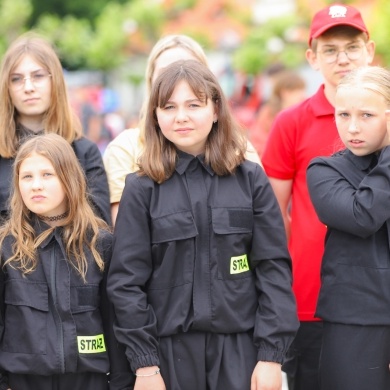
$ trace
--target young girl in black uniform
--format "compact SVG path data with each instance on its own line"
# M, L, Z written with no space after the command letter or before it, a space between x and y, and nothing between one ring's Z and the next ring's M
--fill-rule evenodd
M365 390L369 389L386 390L390 388L390 250L389 246L390 194L390 71L380 67L364 67L353 71L342 79L337 88L335 104L335 114L337 129L346 149L330 157L316 158L308 167L307 178L311 197L319 218L327 227L327 233L321 273L322 281L316 315L324 320L324 331L320 367L321 388L336 390Z
M280 210L265 174L259 165L245 160L246 141L230 114L228 104L214 75L206 66L196 61L177 61L167 67L154 82L146 113L145 148L140 160L140 171L127 176L116 224L113 257L108 279L108 291L115 308L117 323L113 326L118 340L126 346L127 357L136 376L135 389L207 390L281 389L281 363L298 327L295 303L291 288L291 267Z
M85 177L71 145L61 136L54 134L36 136L25 142L18 150L13 169L13 191L10 201L10 215L0 230L1 265L0 272L0 348L1 388L16 390L38 389L43 390L85 390L130 389L130 376L121 377L120 370L127 364L123 350L119 349L112 330L113 312L106 295L106 277L112 250L112 236L106 223L95 215L87 200ZM109 386L107 374L110 370L110 360L113 374Z

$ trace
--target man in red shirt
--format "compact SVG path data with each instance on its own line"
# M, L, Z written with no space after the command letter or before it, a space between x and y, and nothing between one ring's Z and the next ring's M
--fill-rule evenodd
M323 253L326 228L319 220L311 203L306 182L306 170L311 159L318 156L329 156L342 147L335 124L333 103L337 84L342 77L356 67L369 65L374 58L375 44L369 38L369 34L359 11L351 6L337 4L326 7L315 14L311 24L309 42L306 58L312 68L321 72L324 82L315 94L298 105L283 111L276 117L262 159L263 166L270 180L282 211L289 240L289 247L293 263L293 286L297 301L298 313L301 325L291 350L291 360L284 365L288 378L289 390L319 390L318 369L322 335L322 323L314 316L320 284L320 266Z

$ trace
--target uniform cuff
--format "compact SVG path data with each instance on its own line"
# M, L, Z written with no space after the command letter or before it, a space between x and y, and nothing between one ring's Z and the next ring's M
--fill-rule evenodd
M257 356L257 360L260 361L275 362L281 364L283 363L286 354L280 351L266 350L259 350Z
M134 372L139 368L155 366L159 366L160 364L159 358L158 356L154 354L149 354L151 355L146 355L138 356L132 359L131 360L130 365L131 363L131 367Z

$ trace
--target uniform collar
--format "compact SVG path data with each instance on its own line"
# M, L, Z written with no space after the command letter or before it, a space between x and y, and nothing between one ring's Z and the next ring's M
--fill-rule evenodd
M48 224L34 215L33 218L33 226L37 237L42 233L47 230L51 228ZM61 241L62 226L57 226L41 244L39 247L44 248L51 242L53 238L57 240L57 241Z
M354 155L349 149L345 150L345 154L346 158L350 160L357 168L363 171L365 171L371 169L377 164L378 160L377 154L375 153L370 154L365 156L358 156Z
M212 169L209 165L205 163L204 159L205 159L204 155L202 155L194 156L178 150L177 152L178 158L178 159L175 170L181 175L185 172L191 163L192 162L196 160L200 163L207 172L212 176L214 175L214 171Z

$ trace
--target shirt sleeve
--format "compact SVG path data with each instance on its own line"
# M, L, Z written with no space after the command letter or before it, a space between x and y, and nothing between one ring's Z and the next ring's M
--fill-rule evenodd
M294 142L296 129L295 128L295 123L291 114L289 114L289 110L285 110L280 112L276 117L267 140L262 158L262 163L267 174L270 177L283 180L291 180L294 176L296 167L295 158L295 147Z
M385 147L381 153L377 164L367 175L361 172L362 178L358 184L352 183L351 178L355 175L354 171L359 169L344 159L343 163L350 166L340 169L330 162L332 158L317 158L310 164L307 173L307 179L310 196L320 220L329 227L365 238L377 232L390 216L390 147Z
M101 154L96 144L84 138L75 142L74 141L74 146L76 154L84 170L87 182L87 190L89 194L90 200L95 210L96 214L109 224L111 224L111 214L109 196L109 190L106 172L103 163Z
M3 337L5 320L4 322L5 308L5 274L3 268L4 260L1 256L0 263L1 264L0 271L0 339ZM0 370L0 390L6 390L9 388L8 383L8 379L7 372L2 370Z
M253 197L254 213L253 243L250 258L256 273L256 288L258 292L258 306L254 334L254 342L258 349L258 360L267 361L282 363L289 347L292 342L299 325L294 294L292 290L292 283L291 262L288 250L285 230L279 206L267 178L259 166L256 170L257 175L255 180Z
M259 155L258 154L252 143L248 140L247 145L246 155L245 155L247 160L257 163L262 166Z
M106 170L109 184L110 194L110 203L118 203L120 200L124 189L126 176L130 173L138 170L137 160L141 152L141 145L139 141L139 129L128 129L119 134L115 139L108 144L103 156L104 165Z
M288 263L284 260L269 260L260 262L255 271L257 279L256 283L256 287L259 293L258 308L254 333L254 342L258 349L258 361L264 361L275 362L283 364L288 350L292 342L299 327L299 322L297 316L295 300L292 290L292 282L291 269Z
M112 235L107 233L103 235L101 244L103 256L105 263L105 268L100 290L101 298L101 315L103 320L103 324L105 332L105 338L110 362L109 385L109 390L132 390L135 382L135 377L131 369L125 353L125 349L123 345L117 341L114 332L113 326L115 319L114 309L112 303L108 300L107 291L107 276L110 265L110 260L112 256Z
M134 173L127 176L124 192L120 204L114 235L115 239L112 260L108 278L108 290L109 298L113 302L117 319L114 328L116 337L126 348L126 353L134 372L141 367L159 365L157 333L157 321L153 310L147 299L146 286L153 270L152 263L149 210L148 197L143 191L139 182L141 178Z

